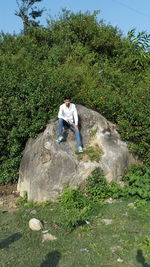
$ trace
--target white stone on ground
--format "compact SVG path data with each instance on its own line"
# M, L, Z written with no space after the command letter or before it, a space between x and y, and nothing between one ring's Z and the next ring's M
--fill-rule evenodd
M43 234L43 237L42 242L47 241L53 241L58 240L56 239L58 238L53 235L48 233L44 233L46 234Z
M38 231L42 229L43 227L43 225L41 221L35 218L31 218L33 219L30 219L29 224L29 228L34 231Z

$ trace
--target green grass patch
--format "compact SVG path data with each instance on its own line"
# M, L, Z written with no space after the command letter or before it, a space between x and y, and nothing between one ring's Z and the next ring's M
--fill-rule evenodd
M97 130L95 129L91 129L90 132L90 137L93 138L97 135L96 134Z
M76 154L78 158L79 161L81 161L81 160L86 162L87 161L94 161L99 162L103 154L103 152L101 148L100 148L98 144L94 144L96 145L92 145L86 148L83 153L76 152Z
M68 266L90 266L101 267L108 266L115 267L120 265L133 267L138 266L149 266L150 262L150 230L149 226L150 216L150 203L146 201L133 207L127 205L132 201L117 201L111 204L98 205L89 224L84 224L74 229L74 231L68 233L63 227L59 226L61 213L60 204L38 205L34 207L27 208L23 207L16 211L5 213L0 212L1 228L0 250L1 266L16 266L21 267L26 266L30 267L45 266L59 266L63 267ZM57 241L48 241L42 242L42 231L36 232L30 230L28 226L28 222L33 216L45 222L44 228L57 237ZM111 219L113 223L106 225L102 220L105 219ZM36 210L36 214L32 214L32 209ZM118 259L123 260L123 263L118 262Z

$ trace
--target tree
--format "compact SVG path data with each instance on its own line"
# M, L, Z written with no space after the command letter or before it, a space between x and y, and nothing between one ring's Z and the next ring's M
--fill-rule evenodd
M38 27L40 22L39 21L35 21L37 17L38 18L41 17L42 13L46 10L44 8L40 9L37 9L37 7L33 5L38 2L40 2L43 0L16 0L19 10L20 11L15 11L15 15L20 17L22 19L24 28L24 33L27 33L30 27Z

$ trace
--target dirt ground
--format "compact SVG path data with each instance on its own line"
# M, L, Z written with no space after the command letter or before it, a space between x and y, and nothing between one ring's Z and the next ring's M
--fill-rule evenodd
M0 186L0 210L4 211L2 212L9 211L17 209L16 201L19 197L19 195L17 191L17 184L7 184L9 185L4 185Z

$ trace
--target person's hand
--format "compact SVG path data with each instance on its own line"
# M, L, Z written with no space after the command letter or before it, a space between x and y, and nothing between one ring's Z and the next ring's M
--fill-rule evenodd
M73 122L70 120L68 120L68 123L72 125L73 125Z
M78 130L78 126L76 124L74 127L75 130Z

